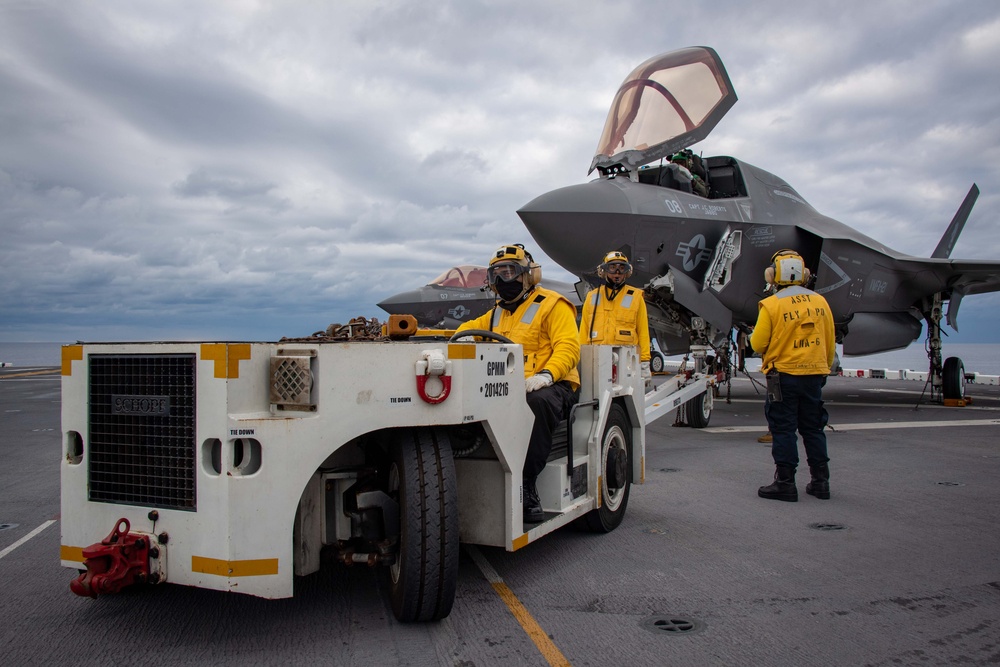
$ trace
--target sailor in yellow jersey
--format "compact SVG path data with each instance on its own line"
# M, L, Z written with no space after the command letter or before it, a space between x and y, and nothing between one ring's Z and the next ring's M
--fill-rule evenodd
M757 322L750 339L751 347L762 356L762 371L768 378L768 397L765 403L765 412L772 436L772 455L776 468L774 482L757 490L759 497L796 502L795 472L799 461L796 430L801 433L812 478L806 489L807 493L821 499L830 498L827 444L824 431L828 418L822 399L822 390L835 357L835 334L833 317L825 297L804 287L810 276L801 256L793 250L781 250L772 257L772 263L765 271L766 283L777 286L778 291L760 302Z
M558 424L567 417L572 406L578 401L580 382L578 367L580 357L575 308L566 298L556 292L537 286L541 279L541 269L519 243L500 247L490 260L487 275L489 285L498 297L494 308L478 318L463 323L458 330L478 329L491 331L505 336L523 347L526 399L534 415L534 420L523 470L524 522L537 523L545 519L535 485L537 477L544 467L552 446L552 433Z
M631 345L637 347L640 357L642 376L648 383L651 379L650 366L650 340L646 306L642 290L628 285L624 282L632 275L632 267L624 253L613 251L607 254L597 270L598 276L605 280L605 284L589 292L584 301L580 324L580 344Z

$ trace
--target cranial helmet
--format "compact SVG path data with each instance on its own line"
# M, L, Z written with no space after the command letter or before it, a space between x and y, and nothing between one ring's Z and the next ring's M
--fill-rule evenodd
M608 275L608 270L611 265L622 265L625 269L625 273L623 281L628 279L632 274L632 266L629 262L627 256L623 253L619 251L611 251L605 255L602 263L597 268L597 273L600 278L607 279Z
M541 278L541 267L533 261L532 257L521 244L504 245L496 250L489 262L487 273L488 283L495 292L500 293L496 286L498 281L508 283L518 280L522 285L521 296L540 282Z
M766 268L764 273L765 281L769 284L781 286L802 285L808 282L811 274L804 264L804 260L796 251L788 249L778 250L772 257L771 265Z

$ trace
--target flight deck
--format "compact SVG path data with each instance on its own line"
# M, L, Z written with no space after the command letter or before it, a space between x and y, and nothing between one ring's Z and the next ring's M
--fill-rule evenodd
M831 377L824 394L830 415L831 500L802 495L797 503L775 503L755 497L758 485L768 482L773 469L768 446L756 442L765 429L760 388L745 377L721 388L707 429L676 426L668 414L647 428L646 483L633 489L628 516L615 532L599 537L571 526L513 553L490 547L462 547L456 603L450 616L440 622L404 625L396 622L378 591L375 572L326 563L317 574L297 579L295 598L276 601L180 586L144 588L94 600L77 597L68 590L73 574L59 563L60 375L55 369L0 368L3 466L0 472L0 566L7 587L0 603L0 639L10 664L92 665L95 659L126 664L153 658L158 664L492 665L695 664L857 665L992 664L1000 655L1000 488L1000 386L969 384L970 403L960 409L920 403L922 382Z

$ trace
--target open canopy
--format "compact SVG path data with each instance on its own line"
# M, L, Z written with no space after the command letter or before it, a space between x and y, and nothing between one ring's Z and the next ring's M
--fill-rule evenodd
M608 115L589 173L598 167L603 169L619 164L631 171L640 166L671 155L706 137L737 100L727 73L717 53L709 47L691 47L655 56L639 65L625 80L617 92Z
M443 287L452 287L474 289L482 288L486 283L487 273L487 268L482 266L464 265L460 265L449 269L428 284Z

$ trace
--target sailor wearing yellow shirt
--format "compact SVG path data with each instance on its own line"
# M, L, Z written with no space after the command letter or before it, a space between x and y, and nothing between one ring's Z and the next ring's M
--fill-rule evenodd
M779 250L772 258L772 263L765 271L765 281L779 290L760 302L757 321L750 339L751 347L763 357L761 371L769 378L765 412L772 436L772 456L776 467L774 482L757 490L759 497L794 502L799 498L795 484L795 473L799 461L796 431L801 434L811 475L805 492L821 499L830 499L827 443L824 430L829 418L822 399L822 391L835 356L835 325L829 305L823 296L806 288L810 275L801 256L795 250Z
M605 281L603 285L589 292L584 302L581 318L579 339L581 344L626 345L638 346L642 376L648 383L651 379L650 366L650 340L646 306L642 290L626 284L626 280L632 275L632 267L625 255L617 250L607 254L597 269L597 275Z
M494 308L478 318L463 323L457 331L473 329L488 330L504 336L523 346L526 400L534 415L534 420L523 470L523 518L526 523L538 523L545 520L536 487L536 478L546 464L552 445L552 433L578 400L580 383L578 368L580 357L575 308L566 298L556 292L537 286L541 279L541 269L519 243L500 247L490 259L487 275L488 283L498 297Z

